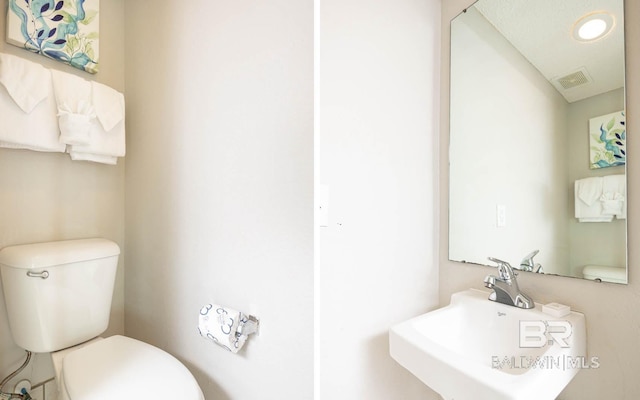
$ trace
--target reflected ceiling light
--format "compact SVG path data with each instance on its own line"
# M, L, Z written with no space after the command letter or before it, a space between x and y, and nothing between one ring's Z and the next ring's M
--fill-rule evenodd
M576 40L583 41L593 41L605 36L611 31L614 26L614 19L612 15L606 12L595 12L582 17L574 24L573 31L573 36Z

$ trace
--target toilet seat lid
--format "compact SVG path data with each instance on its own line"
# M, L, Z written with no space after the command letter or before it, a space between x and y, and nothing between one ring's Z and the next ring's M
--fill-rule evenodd
M204 400L203 394L194 378L185 366L172 356L160 349L141 341L117 335L105 339L72 352L63 359L63 378L70 399L93 400L133 399L135 398Z

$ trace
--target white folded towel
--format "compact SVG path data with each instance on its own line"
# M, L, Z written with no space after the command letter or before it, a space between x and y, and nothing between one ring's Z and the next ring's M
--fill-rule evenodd
M96 111L97 117L105 131L110 131L115 128L117 124L123 120L125 115L125 104L123 94L105 85L93 81L92 86L92 95L93 105Z
M63 106L75 112L79 108L81 104L90 104L91 102L92 85L90 81L86 80L75 75L56 70L51 70L56 100L59 108Z
M202 307L200 311L198 328L201 335L211 340L215 343L236 354L243 346L246 341L248 336L241 333L240 324L247 321L246 317L239 311L213 304L209 304Z
M125 135L124 120L119 123L109 132L104 131L97 119L94 119L90 127L88 144L82 145L72 145L67 150L73 160L79 160L90 161L114 165L117 163L117 158L125 156Z
M8 93L17 105L26 113L31 113L37 105L49 96L50 92L51 77L49 71L40 65L12 55L0 53L0 83L5 86Z
M73 160L90 161L113 165L117 164L117 158L125 155L124 96L115 90L103 84L86 80L64 72L52 71L58 109L60 132L60 141L68 145L67 150Z
M603 208L603 215L613 215L620 219L626 219L626 174L619 174L615 175L603 176L603 192L600 198Z
M595 201L599 199L603 192L603 181L602 177L590 177L592 178L587 178L576 181L577 188L578 198L582 201L588 206L593 205Z
M0 110L0 147L50 152L65 152L65 145L58 140L59 135L55 101L50 71L37 64L14 56L0 53Z
M91 82L92 94L92 105L97 118L92 121L88 140L86 144L73 145L67 150L73 160L83 160L115 165L118 157L123 157L126 151L125 132L124 95L109 87L96 82Z
M603 181L601 177L593 177L575 181L574 189L575 201L575 217L581 222L611 222L613 219L613 215L604 215L602 202L598 201L602 195L602 191Z
M72 160L77 161L89 161L93 162L106 164L111 165L117 165L118 158L114 156L110 156L88 153L80 152L76 152L72 149L68 149L68 152Z
M91 104L91 82L68 73L54 70L51 71L58 112L60 133L60 142L70 145L84 145L89 144L89 136L93 120L95 116L94 108Z

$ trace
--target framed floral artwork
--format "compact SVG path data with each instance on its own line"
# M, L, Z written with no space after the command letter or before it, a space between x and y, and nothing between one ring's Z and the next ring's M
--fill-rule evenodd
M590 168L593 169L625 165L626 161L626 124L624 111L617 112L589 119L590 153Z
M99 47L99 0L8 0L7 25L7 42L11 44L65 63L91 73L98 73Z

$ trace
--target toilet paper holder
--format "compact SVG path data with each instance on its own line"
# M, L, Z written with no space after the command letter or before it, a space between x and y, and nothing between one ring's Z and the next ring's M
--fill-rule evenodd
M198 325L199 334L230 351L236 353L242 348L250 335L259 333L260 321L256 316L245 314L240 311L214 304L207 304L200 309Z
M236 336L240 336L244 335L247 336L253 334L259 334L259 319L252 315L248 315L240 321L236 334Z

